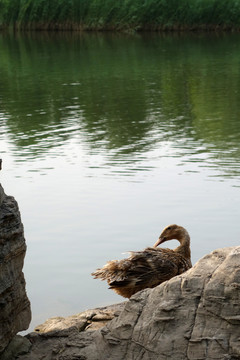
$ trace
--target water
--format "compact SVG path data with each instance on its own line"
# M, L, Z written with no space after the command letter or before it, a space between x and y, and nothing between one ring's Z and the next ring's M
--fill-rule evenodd
M133 35L58 33L28 33L16 36L2 33L0 37L0 152L3 163L1 181L6 193L15 196L20 207L28 249L24 267L28 295L31 301L33 318L30 330L49 317L70 315L94 307L121 301L120 297L107 289L107 284L91 278L90 273L110 259L122 258L128 250L139 250L154 243L164 227L173 222L186 227L190 233L193 263L216 248L239 245L240 231L239 214L240 188L240 66L240 35L165 35L151 34ZM174 249L178 242L173 241L166 245Z

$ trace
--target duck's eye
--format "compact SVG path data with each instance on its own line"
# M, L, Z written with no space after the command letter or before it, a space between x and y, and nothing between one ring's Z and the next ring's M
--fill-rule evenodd
M167 230L171 230L172 228L173 227L168 227Z

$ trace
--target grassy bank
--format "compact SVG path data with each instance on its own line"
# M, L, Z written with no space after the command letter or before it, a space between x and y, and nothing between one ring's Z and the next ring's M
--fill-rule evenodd
M240 29L240 0L133 0L0 0L0 27L6 27L13 26L17 29L39 29L46 30L50 29L75 30L126 30L130 29L137 30L144 30L148 29L153 30L164 29L168 30L199 29Z

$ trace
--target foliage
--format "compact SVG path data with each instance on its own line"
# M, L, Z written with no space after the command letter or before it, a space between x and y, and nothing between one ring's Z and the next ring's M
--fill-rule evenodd
M0 24L5 25L14 25L19 28L66 29L99 29L103 30L110 29L163 29L206 28L236 28L240 26L240 0L230 0L226 2L225 0L0 0Z

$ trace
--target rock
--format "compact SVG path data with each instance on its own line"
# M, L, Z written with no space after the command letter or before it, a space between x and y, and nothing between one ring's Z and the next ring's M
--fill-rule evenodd
M81 354L81 350L87 346L91 347L91 351L95 351L95 348L91 346L93 344L93 335L97 329L101 328L114 318L118 316L123 309L126 302L121 303L91 310L88 310L82 313L64 318L58 317L52 318L48 320L43 324L36 327L35 332L29 334L25 337L32 343L32 350L27 354L22 357L17 357L17 359L28 360L48 359L69 360L76 359L80 360L89 359L85 355ZM82 333L85 336L82 338Z
M40 333L32 333L27 336L32 343L31 351L26 355L18 357L19 360L33 360L37 359L62 360L84 359L89 360L133 360L137 359L146 360L234 360L240 359L240 246L229 248L219 249L204 257L189 271L166 282L153 289L147 289L132 296L124 306L123 310L102 328L94 331L86 331L88 326L72 326L73 317L70 319L69 328L67 319L62 320L63 328L58 324L52 333L52 324L49 325L49 332L46 324L38 329Z
M2 360L11 360L17 357L18 356L28 353L31 347L31 342L25 337L18 335L16 335L10 342L7 347L2 354L0 358Z
M26 249L26 245L24 237L23 228L17 203L13 197L5 195L4 190L0 184L0 354L4 350L9 343L19 331L25 330L28 328L31 318L30 302L27 297L25 289L25 282L22 270Z
M54 317L49 319L44 323L36 327L34 331L41 334L47 333L48 335L55 336L58 334L62 334L64 330L69 331L72 329L77 329L79 332L85 330L95 330L101 328L107 324L111 320L119 314L124 307L126 302L116 304L105 307L97 308L93 310L88 310L83 312L76 315L65 317Z

